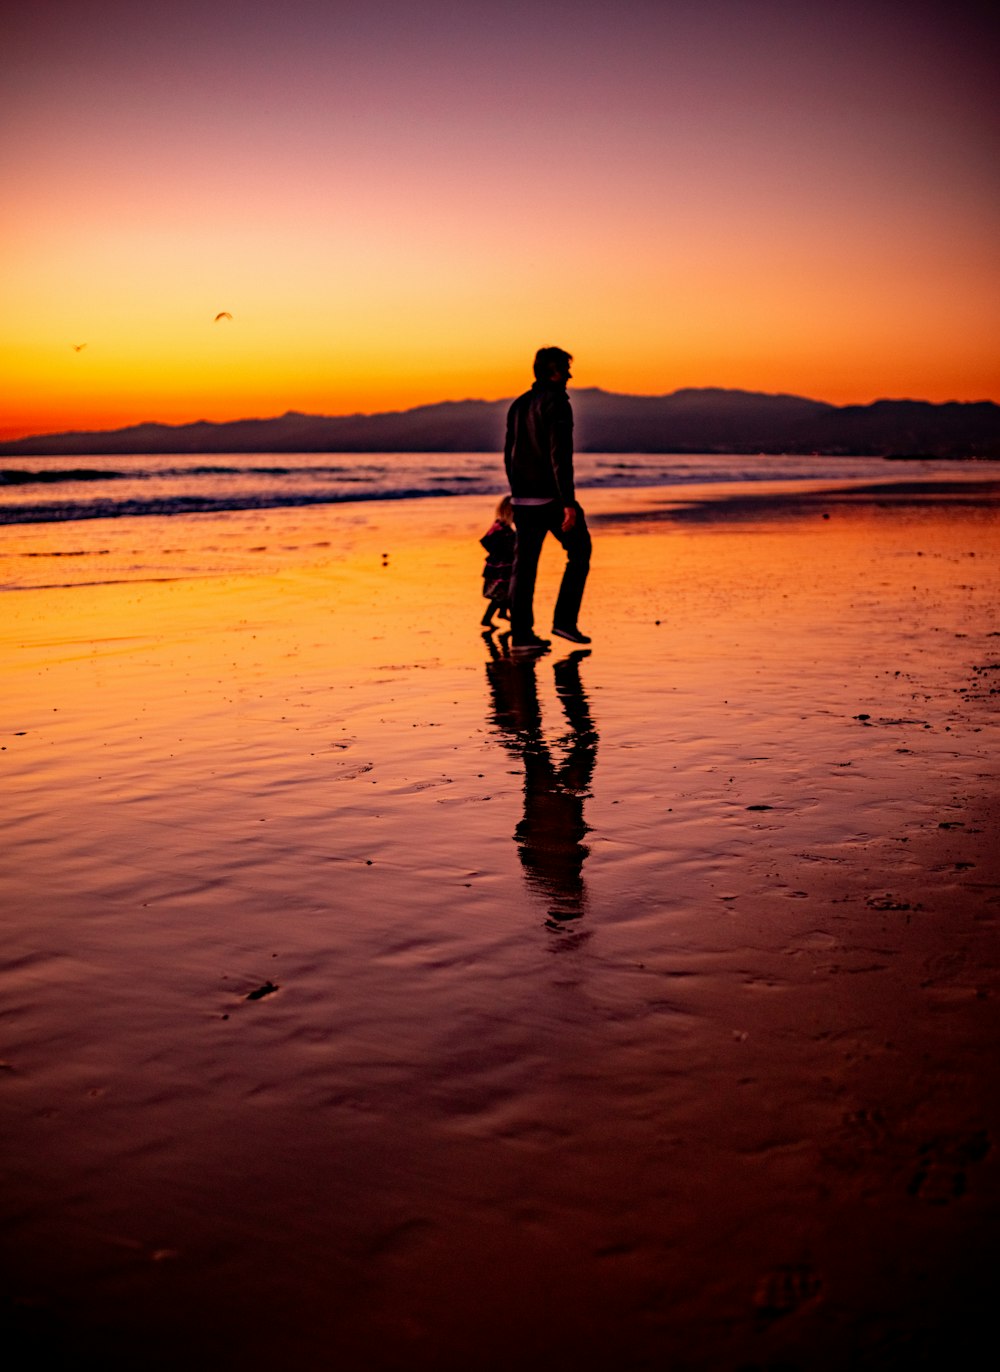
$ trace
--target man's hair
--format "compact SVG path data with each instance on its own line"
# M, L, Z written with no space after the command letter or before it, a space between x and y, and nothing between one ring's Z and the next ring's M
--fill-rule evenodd
M539 348L535 356L533 366L534 375L537 380L544 381L550 380L551 373L553 366L561 371L568 369L572 361L572 355L560 348L552 346Z

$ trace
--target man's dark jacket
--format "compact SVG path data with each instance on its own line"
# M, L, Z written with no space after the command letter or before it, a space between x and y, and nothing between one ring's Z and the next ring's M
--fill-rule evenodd
M505 466L513 498L553 499L565 507L575 504L573 462L573 415L565 387L536 381L530 390L516 399L508 410L505 449Z

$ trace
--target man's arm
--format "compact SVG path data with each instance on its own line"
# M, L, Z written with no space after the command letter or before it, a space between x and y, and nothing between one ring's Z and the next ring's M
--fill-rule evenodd
M573 461L573 417L569 399L563 394L556 398L548 415L549 456L557 489L564 509L568 509L575 504L575 495Z

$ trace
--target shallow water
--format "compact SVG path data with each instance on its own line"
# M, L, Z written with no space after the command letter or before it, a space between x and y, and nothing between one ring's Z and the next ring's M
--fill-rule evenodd
M449 500L376 511L249 511L183 527L190 563L214 575L24 591L5 600L7 845L0 894L8 918L2 970L11 1316L43 1348L118 1365L202 1362L388 1368L865 1366L915 1365L957 1321L974 1334L996 1232L997 855L984 830L995 818L998 526L989 509L848 508L701 528L628 519L657 498L635 493L594 502L597 557L587 602L593 653L556 652L516 668L476 630L479 501ZM284 550L266 575L224 574L216 552L255 540ZM114 523L110 559L145 543L125 519ZM547 554L537 599L551 601L556 562Z
M238 510L259 510L473 495L496 499L505 488L501 454L500 453L312 453L109 455L9 458L0 466L0 525L67 523L141 517L163 520ZM848 456L709 454L584 454L576 458L577 483L584 492L640 487L823 481L830 482L965 476L972 472L995 480L1000 470L997 461L955 462L930 459L894 460ZM53 546L73 548L72 537Z

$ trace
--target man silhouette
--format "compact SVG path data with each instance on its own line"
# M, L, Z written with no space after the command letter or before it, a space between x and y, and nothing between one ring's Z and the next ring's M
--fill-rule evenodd
M542 652L550 643L534 633L533 599L539 555L547 533L552 532L566 551L567 561L553 615L553 633L579 645L592 641L579 630L577 620L590 564L591 541L583 511L575 498L573 463L573 415L566 389L573 357L558 347L539 348L534 360L535 381L530 390L514 400L508 412L504 455L518 541L511 582L511 653Z

